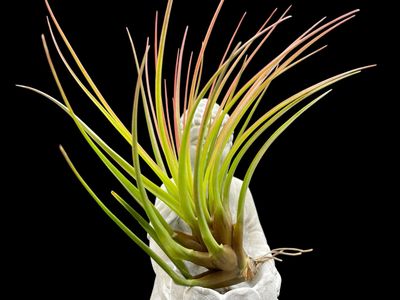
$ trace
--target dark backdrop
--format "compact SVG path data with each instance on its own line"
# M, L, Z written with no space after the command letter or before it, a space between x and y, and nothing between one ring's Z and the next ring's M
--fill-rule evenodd
M239 38L243 40L256 30L276 6L282 11L292 4L292 18L277 30L250 69L250 73L282 50L285 45L322 17L332 18L355 8L362 9L357 17L322 40L319 45L330 45L325 51L277 80L262 105L263 109L312 83L351 68L377 63L377 67L334 86L334 92L304 115L278 139L260 165L251 184L251 188L267 238L271 248L289 246L315 249L313 253L297 258L286 258L276 265L283 279L280 299L384 299L391 281L386 271L396 260L394 255L386 254L394 244L394 212L391 206L398 196L389 190L392 184L388 175L395 166L392 158L395 122L388 116L395 106L389 78L390 35L394 35L384 1L294 1L228 0L219 20L206 57L205 74L213 70L235 25L244 11L249 12ZM4 286L11 288L12 294L3 299L95 299L101 297L112 299L149 299L154 276L148 257L106 217L73 176L58 150L59 143L64 146L85 177L108 203L110 189L122 190L90 151L72 122L64 113L38 95L13 87L17 83L31 85L59 97L42 49L40 35L44 32L49 40L45 19L47 12L43 1L15 1L1 13L5 15L3 42L6 91L2 111L4 173L2 202L5 277ZM84 64L116 112L129 124L135 76L125 26L129 27L141 54L148 34L153 37L154 10L163 12L166 1L104 1L52 0L52 6L59 20ZM176 0L172 16L167 55L166 77L170 78L177 49L186 25L190 26L187 50L197 50L218 0L188 1ZM99 132L109 136L110 142L128 156L130 151L121 140L110 136L112 131L99 123L104 122L72 82L67 80L66 87L75 106ZM237 176L243 176L243 167ZM138 233L145 240L145 233Z

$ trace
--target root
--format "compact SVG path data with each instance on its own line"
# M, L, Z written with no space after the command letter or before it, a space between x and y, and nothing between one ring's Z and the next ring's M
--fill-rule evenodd
M262 256L255 258L251 258L251 259L254 263L256 268L257 268L263 263L267 261L272 259L278 261L282 261L282 259L278 257L283 255L286 256L299 256L305 253L308 253L313 251L313 249L309 249L289 248L277 248L272 250L268 253Z

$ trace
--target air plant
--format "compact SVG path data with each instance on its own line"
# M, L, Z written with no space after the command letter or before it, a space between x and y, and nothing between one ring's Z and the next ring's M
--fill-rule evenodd
M71 117L83 137L100 160L116 178L130 195L131 199L123 199L115 190L110 193L161 248L176 268L172 267L162 259L106 206L81 175L61 145L60 150L77 178L105 213L179 285L220 288L252 279L257 271L257 265L280 254L296 255L305 252L299 249L275 249L262 259L248 256L243 247L243 228L245 195L258 164L273 142L302 114L331 91L326 89L339 81L359 73L368 66L347 71L319 82L291 96L256 118L255 113L274 79L325 48L311 49L323 37L355 16L357 9L330 21L320 20L299 36L278 55L259 68L258 72L245 81L243 77L249 65L267 40L280 24L289 19L288 10L276 18L277 10L272 13L258 31L246 41L234 44L243 19L239 23L217 68L209 78L203 78L202 71L206 65L205 56L208 43L224 1L220 2L211 21L196 58L192 52L186 65L185 58L186 28L181 45L177 52L172 94L168 93L163 77L164 56L173 1L168 0L160 34L156 16L155 37L153 46L155 67L153 79L150 70L150 43L148 39L143 57L139 56L128 28L127 33L131 45L137 76L133 105L132 122L128 128L114 112L84 67L60 26L47 1L49 33L57 54L74 80L105 118L131 147L132 157L124 158L113 149L80 118L73 108L56 70L46 38L42 35L43 47L53 76L62 98L62 102L44 92L28 86L20 86L40 94L55 104ZM230 216L229 189L235 173L249 149L257 144L265 131L286 116L277 129L265 139L247 167L240 193L236 216ZM199 129L199 137L193 167L190 156L190 127L198 104L204 97L208 99ZM154 205L154 197L160 199L189 226L191 232L179 232L172 229ZM139 142L138 117L140 106L143 110L151 143L151 150L145 149ZM207 268L205 273L193 275L187 270L186 261ZM144 163L154 173L165 189L141 171ZM224 158L218 149L224 149L235 129L237 133L229 151ZM68 62L59 44L60 37L74 61ZM212 109L217 102L220 106L214 121L210 122ZM229 118L224 127L220 125L229 113ZM81 74L75 72L72 63L76 64Z

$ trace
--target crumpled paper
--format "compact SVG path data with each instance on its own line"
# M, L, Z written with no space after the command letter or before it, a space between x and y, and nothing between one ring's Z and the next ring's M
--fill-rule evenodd
M197 300L201 299L214 300L220 299L225 300L274 300L278 299L281 283L281 278L275 266L274 260L271 259L266 261L260 266L256 275L251 282L245 282L232 286L227 289L220 289L216 290L200 287L188 287L175 284L166 272L152 260L152 265L156 275L152 293L151 300ZM244 248L248 256L255 258L268 254L270 251L266 238L259 220L257 212L253 198L249 190L247 190L244 214ZM203 98L196 109L195 116L191 125L190 132L191 139L190 154L190 159L193 167L196 148L198 141L199 126L208 100ZM154 204L169 225L175 230L191 233L189 227L167 206L157 198ZM230 188L229 200L231 213L234 224L236 221L237 206L242 183L241 179L233 178ZM148 236L151 249L155 251L164 261L168 262L173 269L177 271L170 260L154 241ZM206 269L188 262L186 264L191 274L198 274ZM232 146L233 134L223 150L223 159ZM217 115L219 106L215 104L212 111L211 124ZM226 115L221 125L222 128L230 116Z

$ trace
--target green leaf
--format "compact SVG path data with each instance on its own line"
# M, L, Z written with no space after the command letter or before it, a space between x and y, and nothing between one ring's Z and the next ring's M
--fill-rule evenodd
M238 202L237 219L237 223L241 226L240 224L243 224L244 216L244 211L246 195L249 185L255 170L257 166L266 152L274 141L300 116L311 107L324 97L331 91L329 90L323 94L312 101L297 112L275 131L259 150L250 164L244 178L240 193ZM238 231L236 234L243 235L243 231ZM238 240L242 240L242 238L238 238Z
M191 285L191 281L183 278L173 271L173 270L168 264L168 263L159 256L133 232L117 217L109 210L93 191L90 187L85 181L75 167L69 158L62 146L59 147L61 151L68 164L80 182L96 202L112 221L120 227L128 236L132 240L148 255L173 279L176 283L186 285Z

